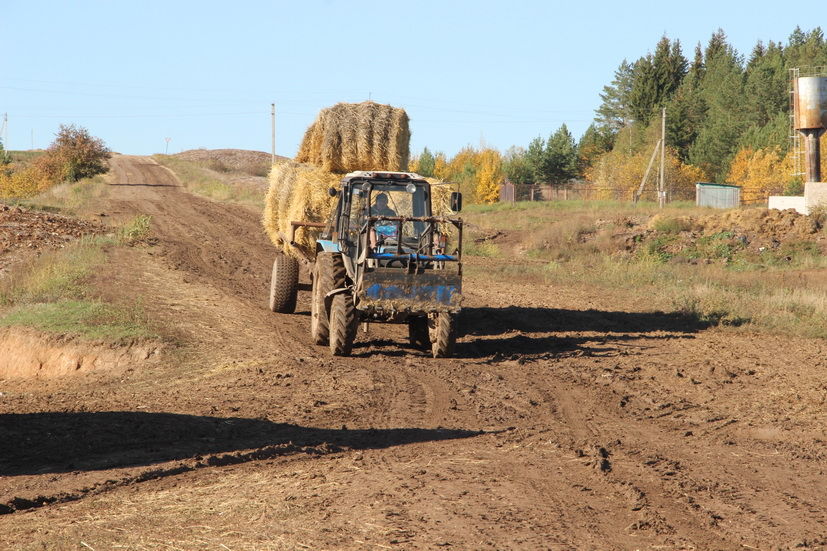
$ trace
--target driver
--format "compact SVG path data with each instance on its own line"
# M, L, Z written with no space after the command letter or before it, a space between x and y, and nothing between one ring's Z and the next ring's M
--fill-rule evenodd
M376 196L374 204L371 209L371 215L376 216L388 216L393 217L397 216L396 212L391 208L389 206L389 200L386 193L380 193Z

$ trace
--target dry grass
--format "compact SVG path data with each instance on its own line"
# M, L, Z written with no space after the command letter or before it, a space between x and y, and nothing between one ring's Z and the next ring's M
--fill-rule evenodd
M570 202L468 210L478 236L503 231L506 236L493 242L505 259L470 268L472 273L511 280L517 278L544 284L581 287L618 297L619 302L645 305L652 309L683 312L709 324L745 328L783 334L827 338L827 287L823 270L827 263L817 244L823 233L810 233L814 221L751 208L715 216L704 210L671 207L662 212L619 204L580 204ZM705 235L703 226L690 241L687 230L701 221L711 232L749 222L770 232L788 228L787 240L772 251L755 252L755 242L745 247L731 231Z
M382 170L405 171L408 166L410 133L407 113L402 109L369 101L356 104L340 103L321 111L312 125L307 129L296 158L298 162L315 164L328 172L343 173L359 170Z
M264 188L242 181L210 168L207 161L191 161L168 155L159 155L153 155L153 159L173 172L187 189L197 194L217 201L237 203L251 206L260 207L263 201L265 192Z

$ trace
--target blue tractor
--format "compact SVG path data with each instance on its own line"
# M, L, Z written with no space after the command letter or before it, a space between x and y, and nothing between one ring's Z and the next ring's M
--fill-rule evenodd
M332 354L346 356L350 354L360 324L367 330L368 323L407 323L410 345L430 351L434 357L448 357L453 354L457 331L457 320L462 298L462 220L456 217L434 216L432 209L433 187L419 174L399 172L357 171L344 176L339 190L329 189L338 202L326 223L291 221L291 235L282 237L298 255L278 254L273 268L270 297L270 310L291 313L295 310L298 285L299 260L304 262L312 276L311 337L315 344L328 345ZM313 252L305 250L295 242L295 231L302 227L320 230ZM455 213L461 210L462 196L457 192L450 192L450 209Z

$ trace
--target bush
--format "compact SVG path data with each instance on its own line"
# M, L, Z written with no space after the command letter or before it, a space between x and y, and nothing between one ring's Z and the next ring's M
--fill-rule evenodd
M68 179L74 181L107 172L106 161L110 158L111 153L102 140L90 135L87 129L73 125L61 125L55 140L48 149L49 157L53 167L59 167L62 172L63 179Z

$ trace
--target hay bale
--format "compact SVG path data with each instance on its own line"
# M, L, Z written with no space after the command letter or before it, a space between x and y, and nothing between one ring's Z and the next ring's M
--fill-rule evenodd
M328 172L345 173L357 170L382 170L405 171L408 166L410 133L408 116L403 109L368 101L356 104L340 103L321 111L312 125L307 129L295 160L320 166Z
M282 239L282 235L289 237L292 221L304 221L321 222L325 221L335 202L335 198L328 196L329 187L338 187L340 176L326 171L318 167L285 160L274 165L269 176L269 189L265 199L265 205L263 213L263 225L272 242L289 254L296 256L297 252ZM306 252L312 252L314 248L314 241L320 230L302 228L296 232L296 241Z

